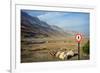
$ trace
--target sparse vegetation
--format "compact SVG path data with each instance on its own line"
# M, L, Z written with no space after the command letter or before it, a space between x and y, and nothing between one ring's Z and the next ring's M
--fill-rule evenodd
M58 57L57 58L58 53L56 53L60 51L63 52L67 52L71 50L74 50L74 54L76 50L77 53L77 43L73 37L69 37L65 38L62 39L60 38L61 39L57 38L59 39L55 38L50 38L40 39L42 40L38 39L33 41L35 42L46 41L51 41L49 42L41 43L37 43L33 44L35 43L26 44L25 42L28 42L26 43L31 42L34 40L30 40L30 41L28 40L26 41L27 40L21 41L21 49L22 47L21 52L21 61L22 63L27 62L37 62L52 61L58 61L73 60L77 60L78 59L77 55L73 56L74 57L69 57L62 60ZM83 48L82 46L81 49L82 49L81 56L82 54L81 59L88 59L87 56L89 55L85 55L84 57ZM84 45L88 39L84 39L81 44L83 46L85 46ZM69 44L70 39L71 41ZM65 41L67 42L64 42Z

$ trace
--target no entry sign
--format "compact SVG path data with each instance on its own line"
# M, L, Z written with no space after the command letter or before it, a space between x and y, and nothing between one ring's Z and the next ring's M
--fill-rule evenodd
M75 38L77 42L80 42L82 39L82 35L80 34L76 34Z

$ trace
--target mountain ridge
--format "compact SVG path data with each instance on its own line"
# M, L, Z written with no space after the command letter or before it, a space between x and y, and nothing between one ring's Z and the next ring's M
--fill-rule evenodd
M49 37L56 36L54 37L61 36L66 36L69 34L65 32L59 27L57 26L52 26L45 22L40 20L38 17L35 17L28 15L28 13L21 11L21 32L22 32L21 36L26 37L37 37L37 38L41 36L42 37Z

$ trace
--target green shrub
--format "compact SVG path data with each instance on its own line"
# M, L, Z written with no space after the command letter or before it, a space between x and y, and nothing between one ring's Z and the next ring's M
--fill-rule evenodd
M88 41L83 47L83 52L87 54L91 53L90 52L90 48L89 39Z

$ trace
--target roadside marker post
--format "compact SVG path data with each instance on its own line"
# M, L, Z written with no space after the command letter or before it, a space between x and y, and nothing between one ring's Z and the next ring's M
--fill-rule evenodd
M82 39L82 35L80 34L76 34L75 38L78 43L78 60L80 60L80 42Z

